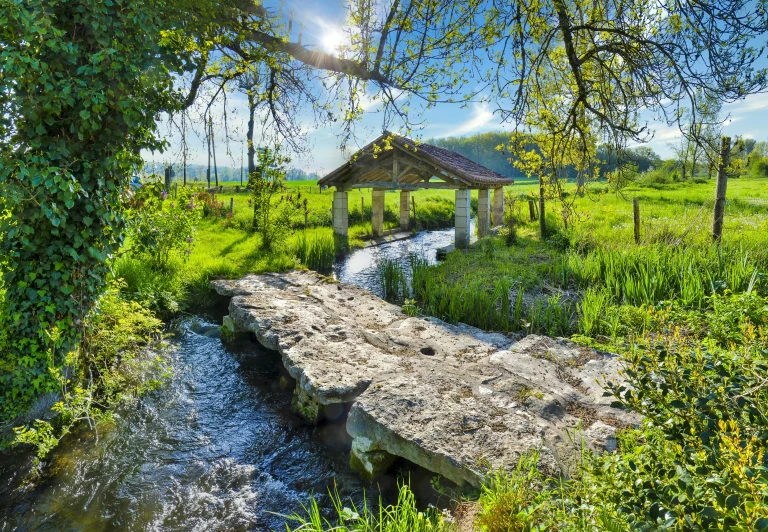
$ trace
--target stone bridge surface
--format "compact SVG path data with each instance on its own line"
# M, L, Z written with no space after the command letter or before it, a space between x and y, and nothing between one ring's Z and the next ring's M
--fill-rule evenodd
M466 325L453 326L435 318L409 317L397 307L356 286L335 282L312 272L293 272L282 274L250 275L238 280L213 280L211 287L231 300L224 326L234 332L252 332L263 346L279 352L285 367L296 380L293 410L312 424L350 408L345 427L352 438L351 465L370 479L385 470L399 456L460 484L480 485L489 468L514 470L522 453L539 452L539 468L547 474L567 474L577 461L582 443L599 451L615 449L615 429L637 423L637 418L610 406L611 398L604 396L600 382L619 379L619 358L574 344L568 340L530 335L519 340L503 334L488 333Z

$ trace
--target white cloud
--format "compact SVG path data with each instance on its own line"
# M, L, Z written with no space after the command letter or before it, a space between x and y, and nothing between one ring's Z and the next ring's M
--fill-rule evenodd
M494 117L493 113L486 104L480 104L472 106L472 115L464 122L435 136L442 137L446 137L459 136L478 131L494 123Z
M759 93L750 95L739 101L726 104L723 106L726 111L740 115L742 114L761 110L768 109L768 93Z

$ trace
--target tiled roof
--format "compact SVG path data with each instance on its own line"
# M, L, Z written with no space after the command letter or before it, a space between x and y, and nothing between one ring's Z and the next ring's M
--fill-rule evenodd
M351 161L361 161L364 157L373 158L373 147L377 145L381 146L389 141L393 147L426 161L432 165L458 177L465 187L479 186L483 188L514 183L513 179L509 178L487 168L482 165L448 149L424 143L419 143L407 137L385 131L381 136L361 149L345 164L329 173L319 181L319 185L333 186L339 183L345 183L354 182L354 168Z

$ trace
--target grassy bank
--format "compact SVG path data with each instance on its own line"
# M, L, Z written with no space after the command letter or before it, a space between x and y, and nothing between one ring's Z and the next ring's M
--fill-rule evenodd
M381 268L382 283L391 299L406 300L408 311L476 325L484 329L571 336L579 342L608 349L624 357L626 384L607 383L616 405L642 414L641 426L620 428L616 434L617 452L597 455L585 448L580 466L567 478L545 478L536 469L536 456L522 457L516 472L489 471L479 498L465 499L457 494L451 523L436 513L424 514L433 530L523 530L768 530L768 459L765 452L768 400L765 373L768 368L768 191L763 180L738 179L730 182L723 245L713 245L709 233L714 185L709 182L626 188L624 197L602 191L575 200L579 220L566 230L554 208L548 221L553 230L546 241L539 240L537 223L529 220L525 191L512 207L517 238L490 237L466 251L450 253L444 262L432 267L415 257L409 277L392 262ZM349 522L339 505L339 515L325 523L304 514L298 521L311 530L400 530L397 512L391 509L376 519ZM641 245L634 243L631 200L640 197L642 218Z

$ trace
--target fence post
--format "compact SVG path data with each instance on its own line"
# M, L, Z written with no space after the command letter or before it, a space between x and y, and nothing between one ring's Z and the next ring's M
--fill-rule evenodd
M720 244L722 237L722 233L727 184L728 175L727 174L727 168L729 164L730 146L730 137L721 137L721 144L719 162L717 175L716 196L714 207L712 231L713 240Z
M364 225L365 222L364 205L364 197L361 196L361 221Z
M234 199L232 196L230 199L229 213L232 214L233 214L233 205Z
M535 204L534 200L528 200L529 212L530 220L531 222L536 221Z
M413 212L413 216L411 221L411 225L412 227L416 227L417 220L416 215L416 204L415 197L411 195L411 200Z
M633 200L633 207L634 229L634 236L635 244L640 245L640 216L639 201L636 197Z
M308 226L308 209L305 208L304 213L304 229L306 230Z

